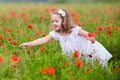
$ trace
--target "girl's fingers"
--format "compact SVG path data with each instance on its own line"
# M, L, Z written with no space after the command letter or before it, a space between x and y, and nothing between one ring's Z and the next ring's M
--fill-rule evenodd
M26 45L22 44L19 46L20 48L25 47L25 46Z
M18 47L22 48L26 48L29 47L29 44L27 43L23 43Z
M21 48L24 46L22 45L18 46Z
M95 38L91 38L93 39L91 40L93 45L95 42Z

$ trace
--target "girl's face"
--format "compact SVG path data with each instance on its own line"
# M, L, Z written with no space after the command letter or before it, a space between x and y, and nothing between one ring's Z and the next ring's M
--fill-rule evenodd
M61 28L62 20L60 17L60 15L56 14L52 14L51 19L53 27L53 30L58 31L60 31L62 27Z

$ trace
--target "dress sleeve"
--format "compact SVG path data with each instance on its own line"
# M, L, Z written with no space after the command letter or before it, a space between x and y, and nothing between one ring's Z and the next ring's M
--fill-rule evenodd
M59 40L58 35L55 31L52 31L48 34L51 35L53 38L54 39L58 41Z
M81 29L81 27L80 26L76 26L73 30L77 35Z

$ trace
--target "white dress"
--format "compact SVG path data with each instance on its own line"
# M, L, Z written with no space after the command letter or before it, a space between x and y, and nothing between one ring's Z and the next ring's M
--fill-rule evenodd
M92 55L92 59L94 59L98 58L102 61L108 61L112 56L104 47L104 46L97 41L96 40L94 44L93 44L88 40L82 36L78 35L79 31L80 31L81 27L77 26L74 28L73 28L71 33L67 36L63 36L58 33L54 31L52 31L49 33L55 40L59 41L61 47L63 52L63 54L72 55L76 49L78 51L82 54L85 55L90 55L88 54Z

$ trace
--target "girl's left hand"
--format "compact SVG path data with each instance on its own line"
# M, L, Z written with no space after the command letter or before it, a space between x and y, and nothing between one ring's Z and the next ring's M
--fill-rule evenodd
M87 37L87 39L91 41L92 44L96 43L95 42L95 38L93 37Z

